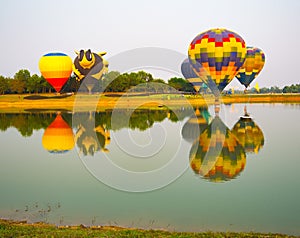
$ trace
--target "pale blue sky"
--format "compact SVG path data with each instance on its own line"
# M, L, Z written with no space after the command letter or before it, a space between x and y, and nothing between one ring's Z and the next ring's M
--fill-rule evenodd
M282 86L300 82L298 75L300 49L298 44L300 40L300 1L294 0L284 0L280 1L262 0L243 1L237 0L219 0L211 1L194 0L171 1L153 0L149 1L139 0L126 1L108 0L72 0L28 0L24 1L12 0L0 0L0 53L0 74L6 76L12 76L20 69L26 68L32 73L39 73L38 62L41 55L53 51L66 52L71 58L75 57L74 49L90 48L94 51L108 51L106 59L123 51L140 47L151 46L171 49L187 55L188 45L197 34L210 28L220 27L235 31L243 37L247 45L261 48L266 53L266 65L256 81L262 86ZM235 82L231 85L240 85Z

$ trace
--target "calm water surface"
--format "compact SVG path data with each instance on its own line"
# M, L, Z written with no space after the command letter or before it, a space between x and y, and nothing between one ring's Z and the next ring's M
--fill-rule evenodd
M299 123L300 105L276 104L248 104L247 109L253 120L240 118L244 113L244 104L222 105L219 117L215 117L214 108L199 108L192 112L183 108L175 112L162 109L156 110L120 110L112 121L112 111L80 113L78 121L77 116L67 112L45 112L32 111L21 114L0 114L0 164L0 217L14 219L25 219L32 222L41 221L59 224L116 225L131 227L158 228L181 231L204 231L202 230L276 232L300 235L300 175L299 171L300 163L300 127ZM142 191L143 188L149 192L127 192L130 191ZM220 139L224 147L218 147Z

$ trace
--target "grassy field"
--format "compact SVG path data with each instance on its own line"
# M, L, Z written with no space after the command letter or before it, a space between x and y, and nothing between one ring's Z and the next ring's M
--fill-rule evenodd
M0 220L0 237L163 237L203 237L207 238L236 237L255 237L272 238L295 237L282 234L271 234L253 233L251 232L247 233L239 232L241 233L229 232L203 232L199 233L183 232L172 232L160 230L147 230L127 228L108 226L86 227L82 225L77 226L65 227L56 227L58 226L42 223L28 224L25 222L16 222L5 220Z
M183 96L179 94L167 95L168 94L148 95L150 96L144 95L140 96L134 95L128 95L117 93L116 94L90 95L82 94L74 95L64 98L50 98L56 95L54 94L48 94L38 95L45 97L45 99L31 100L25 99L30 95L0 95L0 112L23 112L29 109L49 109L56 110L63 109L72 111L75 105L76 111L85 110L96 110L111 109L117 106L121 108L136 107L141 106L147 108L157 108L163 105L170 106L183 106L187 104L194 106L208 105L214 103L214 97L211 95L206 96L196 95L187 95ZM222 96L221 102L228 104L233 103L300 103L300 94L248 94L244 95L230 95Z

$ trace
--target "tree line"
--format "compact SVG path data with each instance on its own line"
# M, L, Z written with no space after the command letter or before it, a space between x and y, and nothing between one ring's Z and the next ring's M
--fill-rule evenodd
M166 82L162 79L155 79L150 73L143 71L127 73L122 74L117 71L111 71L103 76L102 80L96 80L89 82L91 85L82 85L85 87L91 92L124 92L130 90L143 92L144 91L158 93L166 93L171 92L175 89L182 92L191 93L196 93L193 87L193 85L183 78L177 77L172 77ZM27 69L21 69L12 77L5 77L0 75L0 94L7 94L40 93L47 93L56 92L53 88L42 76L35 74L31 75ZM260 93L300 93L300 84L295 84L281 88L274 86L268 88L264 87L260 89ZM75 76L73 74L61 90L62 93L73 92L77 92L83 81L77 81ZM200 88L201 92L206 92L208 88ZM255 92L254 88L249 90ZM239 91L235 92L239 94Z

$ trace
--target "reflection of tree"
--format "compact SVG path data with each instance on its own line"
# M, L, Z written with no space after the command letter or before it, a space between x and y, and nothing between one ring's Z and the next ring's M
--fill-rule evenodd
M54 119L56 115L57 114L51 113L2 113L0 115L0 130L4 131L11 127L13 127L17 129L23 137L31 136L33 132L33 130L37 130L46 128Z
M240 117L239 121L235 124L231 131L238 139L241 144L244 148L246 152L253 152L258 153L259 150L263 147L264 143L264 136L262 131L247 113L246 111L244 116Z
M76 132L75 139L77 146L79 147L80 153L83 153L83 155L94 155L94 153L101 150L104 151L109 151L105 148L110 141L110 134L108 130L106 129L106 125L104 124L96 124L96 127L95 124L95 113L93 112L89 112L87 113L81 113L78 115L76 115L77 119L80 119L78 124L77 127L78 128Z
M160 122L167 118L172 121L176 122L183 119L191 114L191 111L181 108L171 111L166 108L162 108L158 109L138 109L134 110L122 109L118 109L120 117L118 117L114 124L114 130L118 130L124 128L136 129L141 130L145 130L153 126L154 122ZM46 129L56 117L56 112L42 111L36 110L32 110L25 113L0 113L0 130L5 132L8 128L12 127L16 128L22 136L31 136L34 130ZM111 130L111 124L112 110L107 110L103 112L94 112L95 125L105 125L104 130ZM73 114L61 112L61 115L66 123L70 126L78 129L81 124L82 120L72 120ZM88 112L76 113L76 116L81 117L81 115L87 120L89 116ZM129 118L129 122L123 119L125 118Z
M242 146L237 139L217 115L208 126L194 142L190 152L190 165L196 174L200 175L204 178L214 182L225 181L232 179L239 175L244 168L246 163L246 155Z
M206 129L208 125L210 117L210 115L207 107L201 107L203 108L198 108L195 110L195 114L193 114L190 118L184 125L182 129L182 137L189 142L193 142L195 139L199 137L200 133Z

